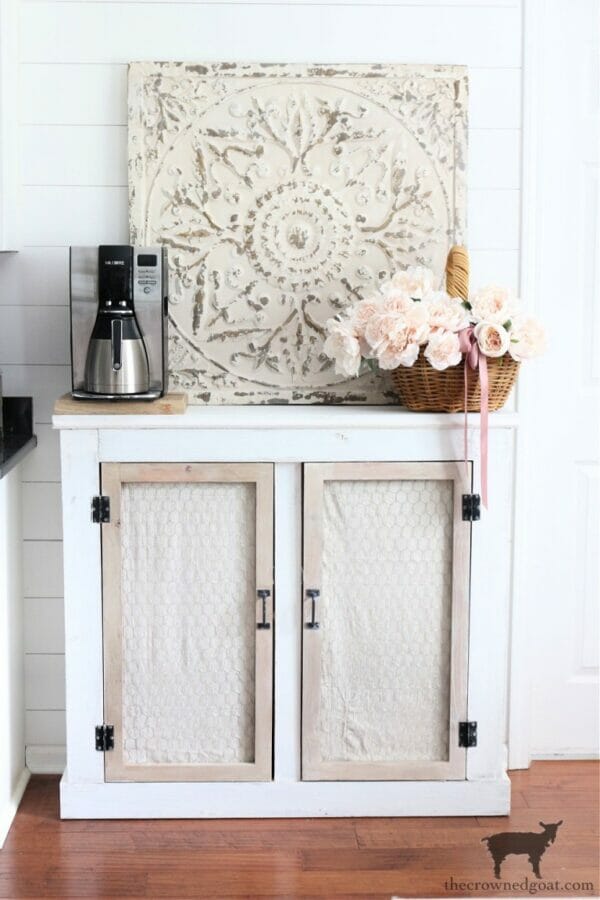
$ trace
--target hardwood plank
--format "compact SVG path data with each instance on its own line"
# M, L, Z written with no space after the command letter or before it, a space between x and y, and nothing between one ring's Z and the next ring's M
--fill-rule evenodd
M269 827L269 822L255 823L254 827L240 824L235 829L195 828L175 829L171 831L150 832L146 830L135 833L129 837L137 850L190 849L212 850L216 849L231 850L300 850L309 849L322 842L330 848L356 850L358 845L353 825L349 819L346 825L330 826L326 829L307 828L303 830Z
M251 820L61 821L58 817L58 777L33 776L0 856L0 898L99 898L103 897L240 898L357 898L491 896L522 896L525 876L535 885L527 858L510 855L502 865L503 881L494 882L491 857L481 838L502 831L539 831L538 821L563 821L555 843L548 848L540 862L543 882L561 882L561 891L547 890L553 896L597 896L600 885L598 841L598 794L588 786L600 769L599 763L535 763L530 771L518 773L517 805L509 816L417 818ZM491 888L459 891L449 886L450 877L455 882L483 882ZM565 889L568 882L590 882L594 888ZM572 799L589 801L586 806L569 805ZM508 891L508 881L518 886Z
M482 839L490 834L490 830L481 829L479 836L464 846L419 847L409 846L404 848L352 850L315 850L301 851L302 868L307 871L329 871L341 869L345 871L374 871L401 870L414 866L420 871L434 869L450 872L458 866L480 868L489 865L491 858ZM556 842L547 849L542 860L547 866L582 866L593 856L594 844L583 846L577 842L567 844L559 842L558 837ZM520 861L519 868L528 868Z
M566 775L555 775L533 774L527 779L524 773L518 773L511 776L511 782L513 789L521 790L526 794L532 790L539 788L555 793L559 791L580 791L597 792L600 786L600 779L596 773L582 774L570 773Z
M527 803L524 795L521 791L511 790L511 809L513 810L527 807Z
M597 792L584 790L580 791L557 791L547 790L540 788L528 789L524 795L526 803L529 808L536 808L542 810L546 808L558 806L564 809L581 808L598 808L598 797Z
M580 808L567 812L560 804L560 799L555 799L555 805L547 807L542 810L528 807L515 810L508 816L489 816L477 817L477 823L489 829L498 831L505 830L534 830L540 818L546 822L554 822L561 819L572 828L582 831L591 831L595 834L600 829L598 807Z

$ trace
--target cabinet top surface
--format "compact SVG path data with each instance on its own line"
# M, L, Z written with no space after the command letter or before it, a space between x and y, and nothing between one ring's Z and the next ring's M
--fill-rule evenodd
M346 429L404 429L445 428L462 429L464 425L464 414L416 413L397 407L309 406L197 406L189 408L181 415L112 415L103 413L91 415L54 415L53 426L58 429L100 430L107 429L131 430L140 429L178 430L182 429L203 430L264 429L292 430L313 429L327 430ZM514 428L519 421L515 412L498 412L490 415L490 428ZM479 414L469 414L469 426L479 426Z

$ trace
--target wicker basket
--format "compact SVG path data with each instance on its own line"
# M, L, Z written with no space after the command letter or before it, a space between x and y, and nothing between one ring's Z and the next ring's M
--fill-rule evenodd
M441 371L434 369L425 358L423 348L412 367L399 367L391 372L392 384L403 405L412 411L435 412L464 412L464 379L465 361L454 367ZM507 354L500 358L487 358L489 389L489 400L488 407L490 411L498 410L504 405L515 383L520 365ZM454 296L468 297L469 266L467 250L462 247L452 247L449 253L446 269L447 292ZM479 412L481 399L479 373L467 366L467 412Z
M391 372L393 386L404 406L413 411L457 413L464 411L464 360L457 366L441 371L436 370L428 362L421 351L413 367L399 367ZM519 366L508 354L500 358L487 358L489 389L489 411L498 410L504 405L513 387L517 377ZM467 367L468 388L467 393L467 412L480 412L481 393L478 372Z

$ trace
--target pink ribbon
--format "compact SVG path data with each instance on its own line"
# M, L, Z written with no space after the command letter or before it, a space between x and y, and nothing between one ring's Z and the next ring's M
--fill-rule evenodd
M464 407L465 411L464 430L464 458L466 467L468 455L468 415L467 411L468 395L468 379L467 366L475 371L479 370L481 394L480 460L481 470L481 488L483 505L487 508L488 502L488 434L489 388L487 362L486 356L480 352L473 327L469 326L458 333L461 353L465 356L464 377Z

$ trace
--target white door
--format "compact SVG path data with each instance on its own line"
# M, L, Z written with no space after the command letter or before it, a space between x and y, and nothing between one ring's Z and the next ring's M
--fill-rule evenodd
M597 0L579 0L573 3L554 0L533 6L541 11L531 20L540 52L538 75L539 95L535 111L539 128L537 154L537 211L532 223L537 259L535 286L537 312L547 325L550 346L544 359L522 365L522 376L528 398L523 409L523 426L529 433L528 469L521 487L528 500L523 534L525 581L516 588L527 593L531 611L525 653L530 665L532 688L530 749L533 756L583 756L597 754L599 726L598 669L600 583L598 561L600 498L599 458L600 358L599 88L600 84L599 54L600 8Z

